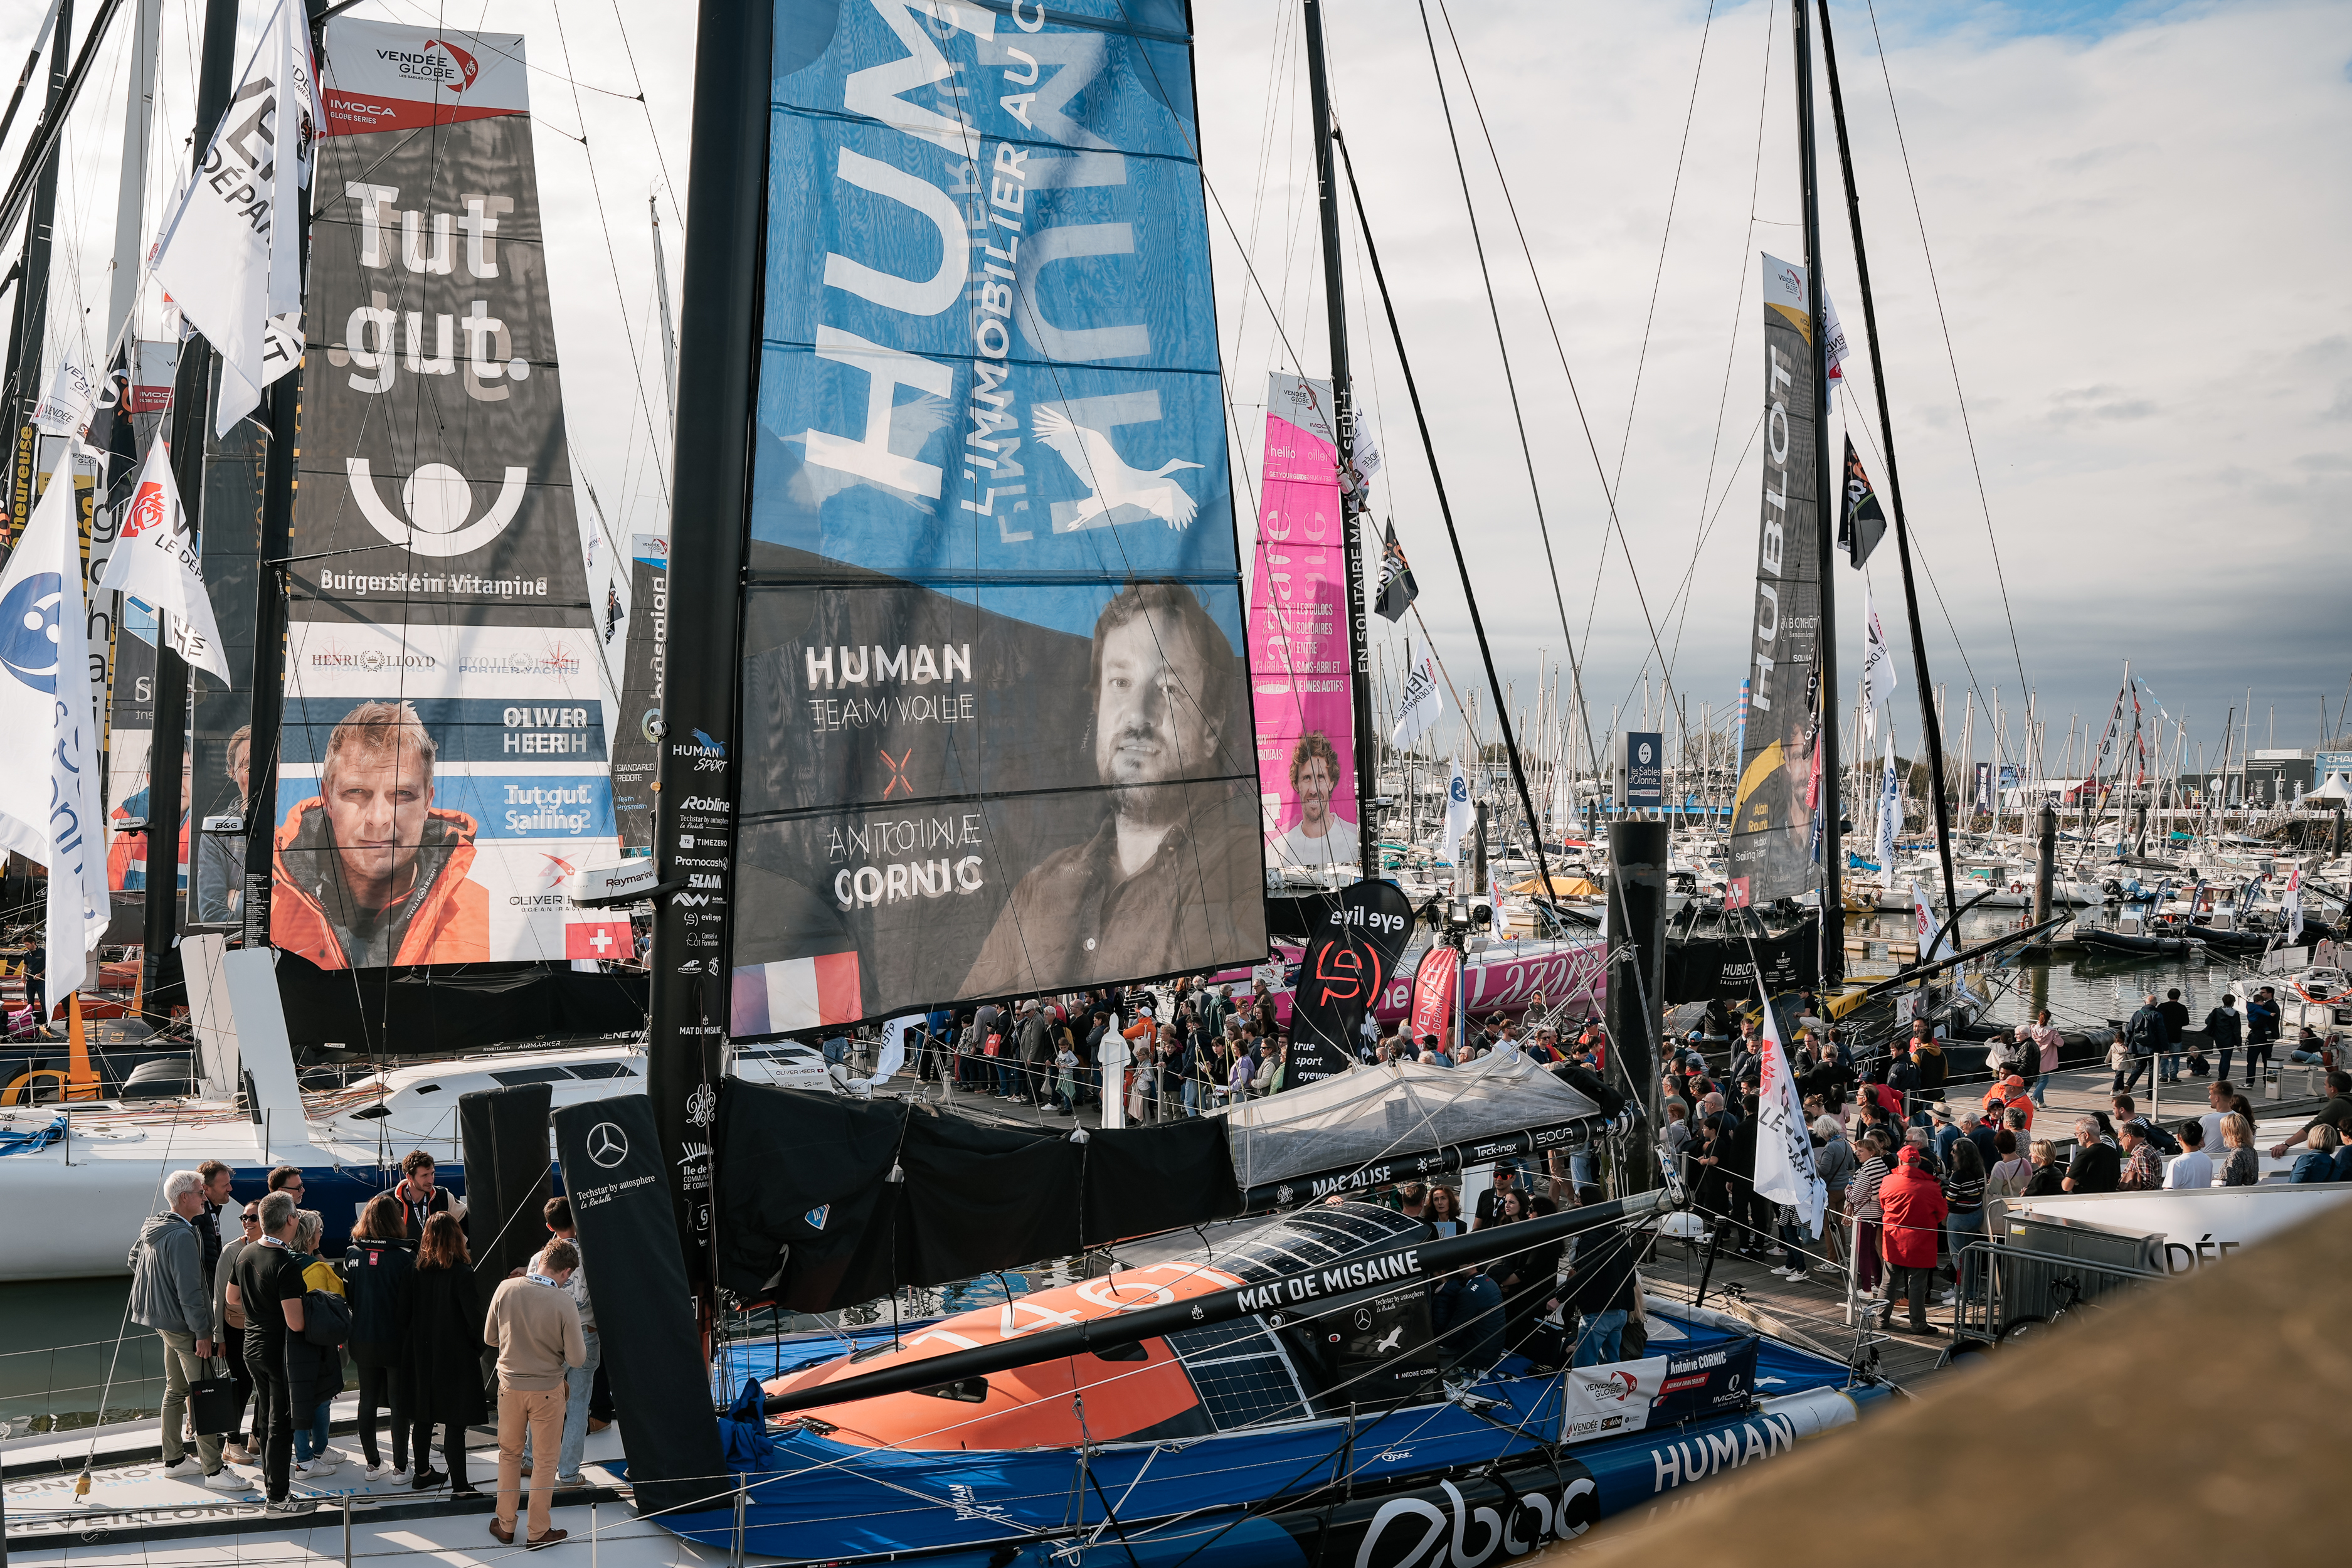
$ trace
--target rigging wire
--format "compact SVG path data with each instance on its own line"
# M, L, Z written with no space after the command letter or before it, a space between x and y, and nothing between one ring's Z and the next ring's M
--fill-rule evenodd
M1891 74L1874 9L1874 0L1865 0L1911 203L1920 238L1969 458L2021 689L2032 687L2025 672L1988 496L1957 362L1957 357L1934 261L1891 79Z

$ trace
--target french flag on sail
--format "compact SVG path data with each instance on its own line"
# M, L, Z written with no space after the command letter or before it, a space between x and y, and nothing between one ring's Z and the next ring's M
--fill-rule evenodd
M732 974L730 1033L740 1037L784 1033L854 1021L863 1015L857 953L852 951L735 968Z

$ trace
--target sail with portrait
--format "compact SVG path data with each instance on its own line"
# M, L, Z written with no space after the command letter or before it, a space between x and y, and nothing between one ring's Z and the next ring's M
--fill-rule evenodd
M1187 15L1173 0L1024 12L887 3L796 10L779 22L768 154L770 210L744 598L738 801L681 816L684 830L732 844L731 1030L739 1038L842 1024L922 1005L1199 971L1265 954L1261 839L1234 507L1223 428Z
M1249 658L1267 870L1276 875L1335 871L1351 880L1360 862L1346 588L1347 575L1331 383L1277 373L1269 375L1262 490L1250 598Z
M617 853L604 704L572 488L541 223L523 37L334 18L325 33L318 200L310 248L309 321L278 796L252 825L277 836L269 926L274 944L325 969L616 957L629 951L628 921L571 909L564 886L576 868Z

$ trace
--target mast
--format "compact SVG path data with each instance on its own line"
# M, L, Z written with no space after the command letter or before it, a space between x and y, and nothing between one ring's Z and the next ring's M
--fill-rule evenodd
M1950 840L1950 816L1939 712L1927 698L1933 690L1916 589L1891 419L1885 359L1881 349L1854 174L1830 19L1825 2L1821 12L1821 42L1836 134L1877 411L1881 442L1912 647L1938 852L1943 878L1947 926L1958 921Z
M1367 610L1359 520L1364 505L1353 475L1353 410L1339 238L1339 195L1335 175L1330 109L1320 0L1303 0L1304 29L1308 67L1333 398L1333 427L1337 437L1353 721L1356 738L1354 750L1361 877L1373 879L1379 869L1376 816L1378 738L1372 723L1370 701Z
M35 132L54 138L37 174L15 298L8 368L8 425L16 443L11 523L20 534L34 503L33 481L39 434L29 423L30 409L40 397L58 158L54 134L65 91L72 28L71 0L61 0L56 12L43 114Z
M248 716L247 784L244 805L244 888L240 909L244 945L252 949L268 944L275 863L275 840L289 584L285 559L290 555L305 366L299 362L268 388L265 404L268 431L256 583L255 640ZM312 193L306 190L297 206L298 264L307 285L313 209ZM323 60L323 0L306 0L313 59Z
M177 870L178 823L184 805L181 775L185 745L189 677L185 661L170 645L159 615L156 631L153 721L149 763L149 800L141 993L148 1016L159 1025L169 1020L169 1003L159 998L160 986L176 968L174 947L180 906ZM214 353L199 333L183 342L175 375L169 446L174 480L194 531L201 531L205 437L210 416ZM233 90L237 0L207 0L191 157L201 161ZM158 869L158 836L162 844L162 869Z
M649 193L648 200L651 221L655 276L660 319L662 346L664 354L668 412L674 420L677 410L678 377L677 357L678 348L673 319L667 269L666 251L662 237L657 198Z
M739 774L735 754L740 595L750 492L754 356L746 347L761 342L760 300L766 226L767 126L774 7L702 0L698 26L680 342L681 384L688 392L673 433L673 516L696 519L698 526L673 534L669 567L672 601L698 607L691 622L673 616L667 651L653 849L662 886L677 880L677 837L710 826L732 841ZM649 1013L647 1089L667 1167L677 1175L672 1202L688 1282L709 1302L711 1160L704 1106L719 1080L729 1018L733 855L723 856L709 909L686 910L667 895L657 898ZM698 730L719 740L718 769L699 771L678 742Z
M1821 626L1816 638L1818 722L1818 776L1827 797L1821 801L1820 984L1826 990L1842 981L1843 960L1842 809L1838 791L1840 731L1835 717L1837 677L1835 599L1836 544L1828 512L1833 495L1828 423L1826 289L1822 269L1811 52L1807 21L1810 0L1791 0L1806 270L1811 283L1809 303L1813 377L1821 389L1815 399L1813 427Z

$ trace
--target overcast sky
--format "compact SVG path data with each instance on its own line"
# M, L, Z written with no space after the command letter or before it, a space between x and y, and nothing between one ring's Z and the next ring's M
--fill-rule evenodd
M1950 5L1885 0L1878 15L1840 0L1837 32L1933 666L1956 727L1969 684L2019 721L2022 687L2037 689L2056 771L2070 713L2103 722L2127 659L2210 760L2251 686L2256 744L2309 746L2352 680L2352 6L2327 4ZM1601 729L1612 705L1662 701L1653 626L1691 719L1734 705L1746 653L1760 474L1752 446L1763 384L1756 253L1802 256L1787 7L1776 5L1457 2L1453 16L1478 102L1473 107L1433 0L1431 12L1534 459L1531 489L1414 0L1348 0L1328 18L1337 109L1353 152L1501 673L1521 708L1572 642ZM688 176L691 11L502 0L459 9L371 0L357 15L527 35L558 338L577 463L621 539L663 521L667 439L654 316L647 194ZM1247 473L1256 473L1266 371L1328 372L1296 0L1195 0L1202 129L1223 340ZM1346 247L1359 395L1389 460L1376 500L1416 562L1426 618L1456 683L1484 685L1423 458L1351 222ZM58 228L81 292L60 289L51 339L101 338L124 63L119 37L106 52L69 145ZM1884 493L1872 381L1822 93L1828 285L1853 343L1852 428ZM181 160L193 91L192 3L166 7L163 152ZM1864 576L1841 571L1839 652L1851 704ZM1891 542L1866 574L1899 653L1906 635ZM1479 125L1482 110L1551 313L1549 325ZM1571 373L1624 530L1618 544L1567 377ZM4 0L0 38L28 39L42 6ZM1907 656L1893 721L1906 753L1917 734ZM1536 519L1539 498L1557 565L1565 635ZM674 202L663 193L672 278L683 256Z

